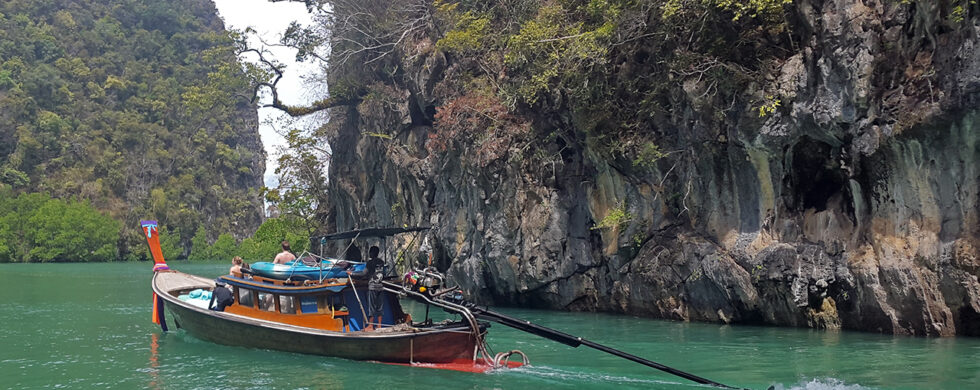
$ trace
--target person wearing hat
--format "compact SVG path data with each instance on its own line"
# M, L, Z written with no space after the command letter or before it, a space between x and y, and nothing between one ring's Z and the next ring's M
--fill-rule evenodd
M229 306L235 302L231 291L226 287L224 282L220 278L215 280L215 287L212 293L211 300L208 307L212 310L217 311L224 311L225 307Z

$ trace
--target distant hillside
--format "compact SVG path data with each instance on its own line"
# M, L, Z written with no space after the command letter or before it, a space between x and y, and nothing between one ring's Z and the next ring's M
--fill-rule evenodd
M251 90L234 53L233 44L209 0L178 0L174 1L128 0L111 1L75 0L37 1L26 0L0 2L0 185L17 194L41 192L60 199L79 198L122 224L117 257L131 259L145 256L137 225L139 218L155 217L171 232L178 231L185 249L201 225L212 240L226 231L239 238L252 234L262 221L262 204L260 192L266 157L257 130L257 114L248 100Z

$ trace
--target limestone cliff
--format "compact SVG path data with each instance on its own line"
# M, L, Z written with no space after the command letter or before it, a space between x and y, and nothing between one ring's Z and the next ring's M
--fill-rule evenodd
M452 90L467 60L434 47L443 35L435 28L414 29L389 56L386 73L348 73L332 79L365 77L370 91L358 105L333 109L326 133L334 153L330 167L328 229L340 230L371 225L431 224L437 265L472 295L486 303L629 313L681 320L851 329L912 335L980 335L980 284L978 112L980 77L977 7L968 3L957 11L947 2L904 2L885 0L796 0L782 14L792 30L759 78L727 88L705 73L715 66L710 62L659 75L646 49L667 38L646 36L610 51L610 77L616 80L656 78L667 84L662 111L644 120L662 152L644 164L604 150L581 130L588 119L569 110L571 96L555 93L536 104L514 104L503 118L527 125L532 135L476 134L473 140L525 139L500 145L469 140L470 147L435 148L437 116L466 86ZM724 67L736 68L751 61L735 55ZM660 21L660 8L652 8L644 26Z

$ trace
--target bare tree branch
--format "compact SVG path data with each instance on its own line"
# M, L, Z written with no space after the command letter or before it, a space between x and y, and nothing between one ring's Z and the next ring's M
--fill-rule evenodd
M258 98L263 88L268 89L272 98L272 102L261 106L277 109L293 117L299 117L334 107L358 104L363 94L360 90L356 91L349 96L333 96L319 100L305 106L295 106L285 104L280 100L277 85L281 80L283 76L283 66L276 63L270 60L265 57L265 52L254 48L246 48L238 54L253 53L258 56L258 61L264 65L264 67L272 71L275 75L270 82L260 82L255 85L253 91L253 96L251 100L254 103Z

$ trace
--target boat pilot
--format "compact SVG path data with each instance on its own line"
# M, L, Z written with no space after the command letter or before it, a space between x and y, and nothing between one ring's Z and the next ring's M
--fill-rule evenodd
M215 286L212 293L211 300L208 307L212 310L217 311L224 311L225 307L229 306L234 303L233 293L227 288L224 282L219 279L215 279Z
M384 262L378 257L380 249L376 246L371 246L369 250L369 258L366 264L366 275L368 278L369 302L369 311L368 320L372 330L376 330L382 320L383 314L383 286L382 282L384 277Z
M290 246L288 241L283 240L281 244L283 251L277 254L273 262L275 264L285 264L285 263L296 259L296 257L290 250Z

